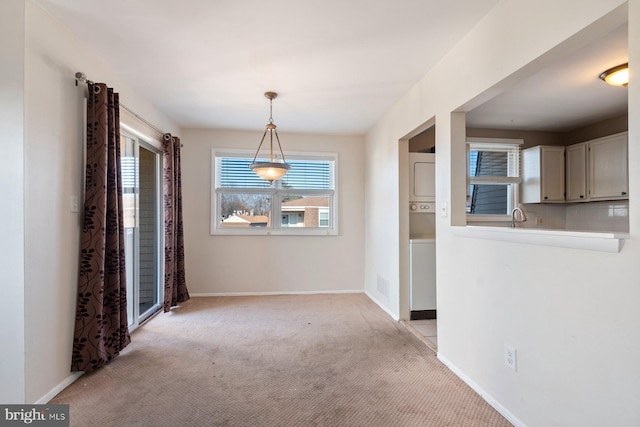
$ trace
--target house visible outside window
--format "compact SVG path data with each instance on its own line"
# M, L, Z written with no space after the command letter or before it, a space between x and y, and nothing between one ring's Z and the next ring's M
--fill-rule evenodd
M508 219L512 209L518 205L518 185L521 181L520 174L520 146L524 140L485 138L467 138L467 173L468 189L466 207L467 219L473 221L498 221Z
M291 167L288 173L281 179L271 184L257 176L249 167L255 153L213 149L212 154L213 186L211 220L211 234L245 234L266 235L271 234L312 235L337 235L337 192L336 183L337 153L287 153L287 162Z

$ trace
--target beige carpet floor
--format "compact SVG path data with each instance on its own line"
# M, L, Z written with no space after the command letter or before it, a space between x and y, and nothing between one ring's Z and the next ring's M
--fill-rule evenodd
M114 361L96 372L83 376L53 399L51 403L69 403L71 426L368 426L453 426L458 427L511 426L508 422L443 365L425 344L392 319L363 294L338 294L334 295L314 295L194 298L168 313L159 315L132 333L132 343Z

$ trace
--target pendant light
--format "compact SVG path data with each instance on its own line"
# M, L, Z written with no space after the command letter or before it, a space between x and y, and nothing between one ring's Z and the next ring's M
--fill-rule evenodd
M609 69L600 74L599 78L611 85L616 86L627 86L629 81L629 74L628 63L626 63Z
M287 173L290 168L290 165L286 163L279 139L276 128L278 127L273 123L272 112L272 101L277 97L277 93L273 92L267 92L263 95L270 100L270 111L269 122L266 126L266 128L253 160L253 161L249 166L258 176L272 183L281 178ZM269 139L270 151L269 162L256 161L267 133L269 134ZM274 133L276 139L282 160L278 162L274 161L273 142Z

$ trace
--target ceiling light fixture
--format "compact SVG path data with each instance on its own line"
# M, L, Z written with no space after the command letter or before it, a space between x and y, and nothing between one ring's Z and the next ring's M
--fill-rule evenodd
M629 76L628 63L626 63L609 69L600 74L599 78L611 85L616 86L627 86L629 81Z
M272 182L281 178L287 173L290 168L290 165L286 163L279 139L276 128L278 127L273 123L272 112L272 101L279 95L274 92L267 92L263 95L270 100L270 111L269 122L266 126L266 128L259 146L254 157L253 161L249 166L258 176L272 183ZM269 162L260 161L256 161L267 133L269 133L270 149L270 153ZM274 133L280 151L281 161L274 161L273 144L273 139Z

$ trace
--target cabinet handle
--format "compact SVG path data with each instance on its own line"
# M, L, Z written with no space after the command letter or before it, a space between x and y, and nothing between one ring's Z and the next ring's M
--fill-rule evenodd
M548 198L548 196L544 196L544 199L547 200Z
M584 195L583 195L578 196L582 199L583 197L584 199Z
M627 195L627 192L623 192L625 191L621 192L621 195L624 195L622 196Z

